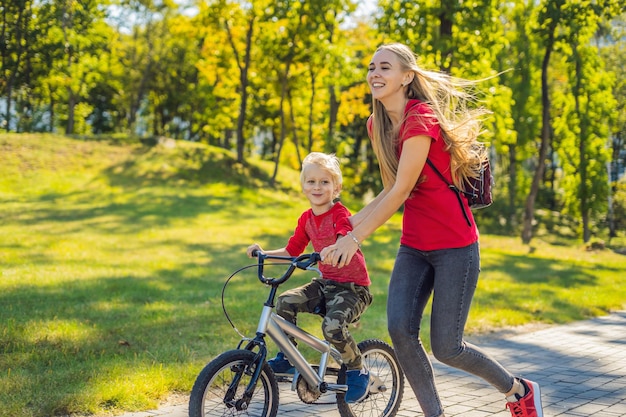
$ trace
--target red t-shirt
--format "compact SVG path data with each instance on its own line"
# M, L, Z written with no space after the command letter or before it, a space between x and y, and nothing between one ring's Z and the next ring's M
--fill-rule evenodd
M289 239L286 249L290 256L297 256L303 253L310 241L314 250L319 252L324 248L335 243L338 236L345 236L352 228L349 218L351 214L349 210L339 202L336 202L329 211L318 216L314 215L312 209L305 211L298 220L294 233ZM339 282L352 282L358 285L367 286L371 284L362 252L358 250L353 257L350 263L342 268L333 267L322 263L318 265L324 279L329 279Z
M456 193L452 191L432 169L429 165L425 164L420 175L420 180L404 204L401 244L424 251L464 247L476 242L479 234L471 211L465 198L461 196L461 202L471 224L469 226L464 215ZM400 156L405 140L420 135L430 136L432 140L428 156L431 161L450 183L452 182L450 167L450 154L445 149L445 142L441 134L440 127L432 111L428 105L418 100L412 99L407 104L405 111L406 118L400 130L398 152ZM368 120L368 129L371 137L371 126L372 120Z

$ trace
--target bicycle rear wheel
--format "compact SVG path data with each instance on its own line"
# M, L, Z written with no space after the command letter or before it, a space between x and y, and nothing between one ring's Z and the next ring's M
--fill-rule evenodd
M249 402L243 399L243 395L257 366L254 361L257 355L253 352L239 349L225 352L206 365L197 378L191 391L189 403L189 417L241 416L268 417L276 417L279 400L278 388L275 376L269 366L264 361L261 372L252 397Z
M351 404L345 403L345 394L341 393L337 394L337 406L341 417L357 417L361 416L382 417L391 417L396 415L402 400L404 388L404 375L396 358L394 350L389 344L377 339L369 339L358 344L363 357L363 364L371 373L371 381L376 382L370 388L370 393L363 401ZM344 366L338 377L338 383L344 384L346 379Z

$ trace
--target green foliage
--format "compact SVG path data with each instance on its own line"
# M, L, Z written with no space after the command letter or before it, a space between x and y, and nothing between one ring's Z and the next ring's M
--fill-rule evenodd
M506 213L506 224L515 228L518 212L517 207L521 207L530 188L530 183L533 167L536 163L533 159L537 151L536 141L539 136L541 117L540 97L537 93L540 89L540 70L541 66L539 41L534 34L534 15L538 9L532 1L526 4L520 2L507 14L509 18L504 20L504 34L506 41L498 59L498 71L505 71L501 76L503 86L507 86L511 92L510 123L506 125L508 129L501 128L494 142L495 152L497 156L496 175L498 186L496 190L500 211ZM501 113L496 108L495 113Z
M184 139L236 150L239 163L258 156L274 163L274 180L282 163L295 167L311 149L337 153L350 164L349 178L359 196L380 191L376 164L364 127L371 105L364 71L375 47L382 42L401 41L413 47L423 67L443 70L457 76L483 80L476 94L494 114L485 121L485 140L491 144L498 181L497 199L503 203L498 214L484 216L517 229L526 202L537 200L537 209L562 210L580 218L583 228L607 215L609 208L604 163L613 164L611 172L617 172L624 147L623 93L624 9L618 0L590 3L582 0L496 3L491 1L380 1L362 17L355 15L358 2L343 0L298 2L258 0L246 2L215 0L194 3L193 11L174 1L155 2L135 1L110 2L98 0L78 2L22 0L5 4L2 25L0 94L6 109L1 126L9 130L132 135ZM545 163L548 167L538 187L531 190L533 175ZM542 136L546 136L547 156L543 162L536 159ZM554 108L543 129L542 110L551 102ZM545 61L546 91L542 101L541 68ZM600 145L611 142L611 156Z
M566 70L561 72L568 75L569 81L558 83L554 93L555 114L554 121L555 137L553 146L560 157L563 173L558 186L563 190L563 202L565 213L582 218L582 234L588 241L591 224L602 218L607 211L608 181L606 167L611 155L606 145L609 135L609 127L616 116L615 110L616 104L612 94L614 79L610 74L603 70L604 63L598 55L596 47L587 46L597 27L599 16L591 12L590 8L581 8L578 3L570 3L564 9L564 14L571 22L569 26L570 32L563 33L560 48L563 52L560 63Z

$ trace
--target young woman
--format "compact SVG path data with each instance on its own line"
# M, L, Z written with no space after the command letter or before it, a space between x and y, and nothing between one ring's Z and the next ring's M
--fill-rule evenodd
M507 406L514 417L543 417L538 383L515 377L486 353L463 339L464 329L480 270L478 230L465 198L459 198L426 162L427 157L445 177L460 188L467 177L474 176L485 155L477 154L472 145L480 132L480 118L486 111L481 109L469 110L466 106L473 98L465 89L473 85L470 81L454 78L442 73L426 71L418 67L413 52L403 44L389 44L378 47L370 63L367 78L373 100L373 112L368 121L368 131L379 162L384 189L374 200L351 218L354 228L351 235L322 250L321 255L325 263L340 267L350 262L360 243L382 225L404 204L401 240L390 282L387 308L389 333L404 372L426 417L444 417L444 410L436 388L432 366L419 335L424 308L432 294L431 331L431 345L434 356L443 363L469 372L482 378L504 394Z

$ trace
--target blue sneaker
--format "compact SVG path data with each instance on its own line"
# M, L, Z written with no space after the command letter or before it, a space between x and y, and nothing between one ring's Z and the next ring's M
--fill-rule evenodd
M348 370L346 373L346 383L348 386L348 390L345 395L345 401L348 403L354 403L359 402L366 398L369 392L369 371L364 368L361 370Z
M288 361L283 352L278 352L275 358L268 360L267 364L271 367L275 374L294 374L295 370L294 366Z

